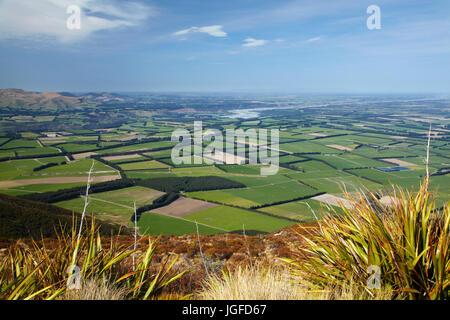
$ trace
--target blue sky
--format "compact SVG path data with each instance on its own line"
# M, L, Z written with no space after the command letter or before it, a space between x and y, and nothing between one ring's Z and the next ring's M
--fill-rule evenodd
M162 1L82 0L0 0L0 88L18 88L41 91L134 91L308 93L450 93L450 1L446 0L326 0L166 0ZM67 30L67 6L76 4L82 9L81 30ZM381 8L381 30L369 30L366 25L368 6L375 4Z

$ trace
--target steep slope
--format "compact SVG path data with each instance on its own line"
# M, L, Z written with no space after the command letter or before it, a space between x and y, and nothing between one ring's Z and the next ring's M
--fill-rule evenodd
M27 238L31 238L37 240L41 239L41 235L45 238L51 238L56 236L55 231L59 230L61 225L69 231L74 217L78 221L82 220L80 214L51 205L27 200L6 195L0 194L0 238L12 239ZM108 223L101 223L97 222L103 235L108 236L119 233L119 227ZM88 224L91 218L87 218Z

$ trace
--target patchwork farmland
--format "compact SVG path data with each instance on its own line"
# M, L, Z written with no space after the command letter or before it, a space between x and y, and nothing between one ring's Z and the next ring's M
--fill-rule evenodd
M93 165L92 181L87 212L100 220L117 224L125 228L133 228L135 204L138 212L138 227L141 234L180 234L192 233L211 234L247 231L252 234L271 232L301 222L312 222L328 213L340 214L339 204L345 204L345 193L372 191L388 197L392 194L391 184L417 190L425 172L425 158L429 122L433 122L433 136L430 152L431 187L437 191L438 203L447 203L450 198L450 180L448 176L450 164L450 148L449 119L434 118L427 122L391 115L390 108L384 107L371 111L360 106L367 114L362 118L349 106L334 108L293 108L261 111L259 119L229 118L230 112L218 113L206 110L196 112L176 112L140 113L141 119L129 113L123 123L106 129L96 128L94 124L83 128L48 132L31 128L15 134L6 131L0 134L0 193L47 202L75 212L82 212L84 205L85 188L91 166ZM261 176L261 165L209 163L204 159L197 164L191 156L191 163L174 164L172 160L172 149L177 143L170 140L173 130L182 128L192 132L194 121L202 120L205 134L209 129L216 129L224 133L227 129L250 129L259 128L279 130L279 169L276 175ZM245 159L250 156L250 143L245 143ZM59 121L58 116L41 121ZM28 118L10 120L19 121L22 126ZM82 113L73 115L87 121ZM415 108L412 112L420 114Z

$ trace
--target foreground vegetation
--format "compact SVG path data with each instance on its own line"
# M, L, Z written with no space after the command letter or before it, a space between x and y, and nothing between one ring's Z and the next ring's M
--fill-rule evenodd
M53 248L49 249L40 246L36 241L30 246L19 243L9 248L7 256L0 264L0 299L17 300L43 299L48 300L75 297L70 290L82 290L83 285L87 284L95 291L99 287L91 284L96 283L104 287L121 292L120 296L127 299L148 299L153 298L165 287L173 281L182 276L184 272L173 272L172 268L177 261L173 259L162 261L156 266L152 262L156 248L156 244L150 240L147 250L136 259L136 249L118 246L112 242L106 245L102 244L100 234L95 228L95 222L78 239L74 228L70 235L61 234ZM97 298L94 294L90 298ZM108 297L112 297L112 291Z
M292 273L320 288L325 288L331 283L341 287L348 286L350 282L374 296L377 289L370 280L376 271L380 277L380 286L391 291L394 297L404 296L410 299L449 299L450 285L450 209L448 204L441 210L437 210L434 197L428 190L428 181L425 181L418 192L405 192L399 188L395 190L396 199L391 207L384 206L373 193L362 195L351 209L341 206L342 215L328 215L320 224L319 230L313 235L305 237L306 247L297 249L302 257L294 260L287 260L290 264Z
M243 238L248 258L244 264L237 264L232 268L218 264L200 252L202 263L194 268L178 265L176 259L167 254L164 258L153 259L158 245L150 239L147 247L139 252L132 246L117 245L114 241L105 244L93 222L86 228L78 243L75 230L70 235L60 235L51 249L33 241L30 246L19 242L9 248L6 256L0 264L0 299L149 299L154 298L229 299L435 299L443 300L449 299L450 279L450 240L449 236L450 212L448 204L441 209L436 208L434 196L424 183L418 192L406 192L399 188L395 189L396 199L392 206L383 205L377 196L371 193L361 194L351 209L341 205L340 214L332 211L316 227L305 233L303 228L291 258L279 260L256 258L259 253L254 251L256 242ZM182 294L181 283L175 281L186 275L200 274L204 265L206 269L199 289ZM80 290L68 290L73 265L80 266L79 275L83 282ZM380 272L380 285L374 287L370 280L373 275L371 267L376 266ZM219 242L214 242L212 246L219 246ZM291 242L281 238L280 242Z
M285 268L258 265L254 267L239 267L235 270L212 276L205 282L202 288L194 297L200 300L369 300L389 300L393 298L393 292L384 288L371 295L354 284L347 284L342 286L338 286L331 283L319 290L315 290L303 283L299 283Z

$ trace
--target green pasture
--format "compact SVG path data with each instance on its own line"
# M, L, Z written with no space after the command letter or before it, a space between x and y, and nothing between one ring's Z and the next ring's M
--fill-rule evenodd
M302 154L303 153L340 153L340 151L332 148L327 147L321 144L311 141L298 141L300 142L286 143L280 143L279 148L282 151L286 150L285 151Z
M177 218L167 216L154 213L144 213L141 217L138 223L139 233L143 235L178 235L193 234L197 232L196 224L194 222ZM212 235L225 232L224 231L200 224L198 226L198 230L201 235Z
M100 219L119 223L127 226L134 211L133 207L135 201L137 207L139 207L150 204L163 193L152 189L141 187L131 187L107 192L91 194L89 197L89 203L87 209L87 213L96 215L96 217ZM84 197L60 202L55 205L77 212L82 212L84 207Z
M287 220L281 219L255 212L242 209L223 206L217 206L194 213L184 217L186 219L231 231L241 231L244 224L246 230L255 230L263 232L271 232L287 226L295 224L295 223Z
M104 171L111 171L110 174L114 174L114 169L100 162L95 160L89 159L79 160L73 161L64 165L60 165L48 168L47 168L36 173L42 175L60 174L61 175L85 174L90 170L93 160L94 162L94 174Z
M270 204L282 201L286 201L309 196L317 193L317 191L303 184L291 180L278 183L270 183L263 185L255 186L247 188L221 190L194 192L186 193L190 197L191 197L214 202L246 208Z
M257 209L260 211L268 213L282 217L298 220L302 222L311 222L316 221L314 214L320 219L331 211L323 203L316 200L310 199L306 199L308 200L295 201L273 206ZM333 207L340 213L341 209L337 207Z
M14 196L23 195L33 193L40 193L72 188L74 187L85 186L87 182L76 182L78 183L73 183L51 184L37 184L22 186L18 186L13 188L5 189L0 189L0 193L6 194Z
M151 161L137 162L122 164L119 166L124 170L136 170L155 169L164 169L169 167L169 166L163 163L153 160L149 160Z

